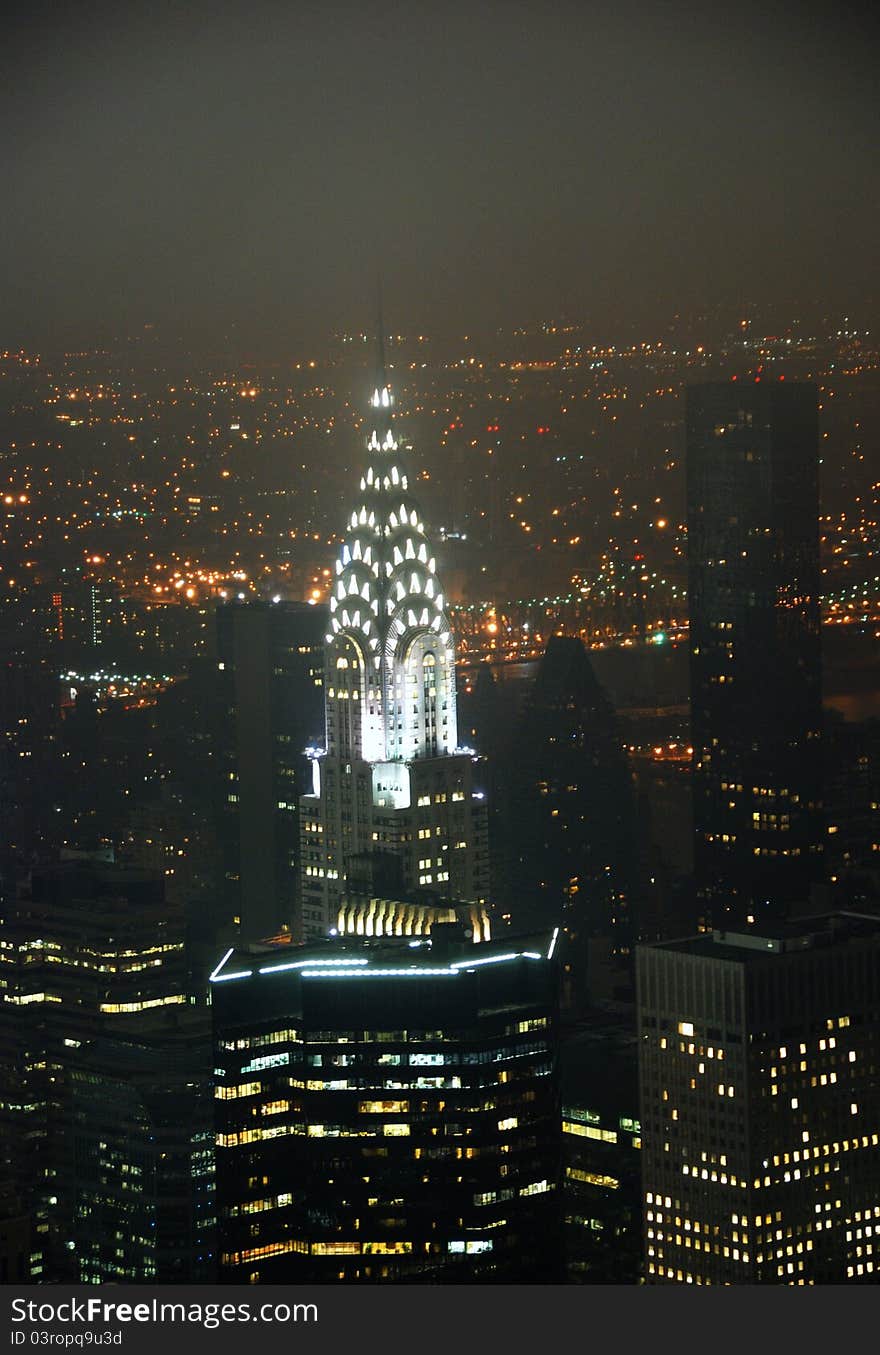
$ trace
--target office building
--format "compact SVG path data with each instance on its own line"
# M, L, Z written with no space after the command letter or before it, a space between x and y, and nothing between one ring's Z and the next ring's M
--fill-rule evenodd
M218 1103L217 1170L221 1279L228 1283L357 1282L495 1282L555 1280L559 1278L559 1121L554 936L543 934L475 944L458 924L434 925L430 935L415 942L347 940L296 947L280 945L231 951L217 967L212 982Z
M73 1230L75 1177L71 1169L71 1079L89 1047L130 1018L188 1004L183 919L166 904L163 878L86 857L33 873L28 889L4 901L0 926L0 987L3 999L3 1038L0 1053L0 1078L8 1093L2 1104L4 1136L10 1150L9 1164L31 1223L31 1276L41 1282L75 1282L81 1277Z
M822 872L821 755L821 687L819 613L817 392L814 385L760 379L693 386L687 392L687 488L695 865L699 913L705 925L722 926L753 918L758 922L800 909Z
M638 948L637 962L646 1280L650 1283L737 1284L797 1284L875 1282L880 1203L880 918L842 913L739 932L717 931L691 939Z
M484 904L488 896L488 852L486 806L476 775L478 762L472 750L458 747L454 643L435 562L420 511L410 489L410 473L393 425L393 398L381 359L367 422L367 463L349 519L334 578L326 661L326 736L323 748L313 749L313 785L300 802L302 841L302 935L306 940L326 936L334 923L340 899L355 881L358 891L404 897L425 886L458 901Z
M118 1030L82 1048L67 1072L68 1157L74 1196L68 1247L76 1262L75 1274L80 1283L209 1283L215 1280L214 1136L211 1024L208 1008L175 1006L121 1021Z
M319 738L323 725L323 649L327 618L325 607L280 601L231 603L217 607L217 645L221 700L221 822L223 828L228 921L236 919L242 938L255 941L295 927L299 916L300 836L299 798L312 781L305 750Z

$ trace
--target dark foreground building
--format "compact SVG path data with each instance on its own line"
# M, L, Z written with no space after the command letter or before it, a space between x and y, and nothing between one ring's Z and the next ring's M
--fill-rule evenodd
M637 950L646 1278L649 1283L738 1284L793 1284L877 1282L880 1211L880 919L853 914L835 914L743 933L723 932Z
M166 901L163 876L86 859L70 861L32 875L29 889L5 901L0 929L0 1036L0 1132L0 1272L43 1283L208 1282L214 1279L213 1135L210 1015L188 1003L182 919Z
M641 1179L641 1131L638 1116L638 1049L633 1020L594 1009L576 1032L564 1041L561 1054L564 1181L564 1233L566 1276L570 1284L637 1284L642 1276Z
M455 924L434 927L431 938L413 942L381 940L251 948L228 954L213 976L218 1111L217 1144L221 1279L231 1283L348 1282L494 1282L558 1280L560 1143L556 1040L557 976L552 933L474 945Z
M819 598L817 389L812 384L757 380L696 385L687 391L687 489L695 875L701 917L712 925L785 916L802 905L822 873L821 760L821 691Z

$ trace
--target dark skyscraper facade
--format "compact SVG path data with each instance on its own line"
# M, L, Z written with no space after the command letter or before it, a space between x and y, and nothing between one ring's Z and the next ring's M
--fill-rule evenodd
M323 650L327 616L325 607L280 601L224 604L217 608L217 647L225 737L222 762L222 819L225 829L226 874L230 919L238 918L242 937L255 940L272 936L286 926L296 930L299 915L300 845L299 798L312 779L304 749L319 736L323 727Z
M695 855L695 877L701 918L715 921L784 915L805 900L822 867L821 764L821 690L819 614L817 392L813 384L758 380L697 385L687 391L687 477Z
M583 642L577 637L554 636L549 642L527 700L509 756L504 794L509 804L508 836L511 863L507 872L510 894L507 904L515 927L563 925L562 958L574 1002L583 1001L587 950L593 938L610 938L614 953L623 958L631 952L632 910L637 861L633 793L615 712L596 676Z
M83 1173L73 1168L73 1097L76 1071L102 1038L111 1041L123 1028L132 1034L164 1008L188 1006L183 919L166 901L163 877L89 860L74 860L32 874L30 888L3 902L3 941L0 980L3 1025L0 1046L0 1077L8 1090L0 1110L3 1131L10 1145L9 1164L32 1222L30 1263L32 1279L54 1283L93 1278L77 1240L82 1223L76 1198ZM122 1117L122 1103L105 1093L105 1112L109 1120ZM138 1243L130 1237L123 1274ZM114 1255L119 1244L112 1241L104 1251ZM141 1193L133 1186L127 1193L132 1200ZM89 1135L80 1135L80 1156ZM95 1063L91 1072L97 1077L102 1065ZM108 1207L101 1217L106 1220L114 1212ZM92 1148L101 1136L95 1128Z
M454 924L417 941L349 939L300 947L254 947L229 953L212 976L218 1109L218 1199L221 1239L221 1279L230 1283L347 1282L491 1282L558 1280L560 1137L558 1094L555 935L531 935L475 944Z

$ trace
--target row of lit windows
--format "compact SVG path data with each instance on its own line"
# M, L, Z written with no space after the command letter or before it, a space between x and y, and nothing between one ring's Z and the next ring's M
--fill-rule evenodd
M238 1205L230 1206L223 1211L224 1217L236 1217L243 1214L266 1212L279 1208L286 1207L292 1203L293 1197L290 1192L285 1192L276 1196L257 1199L243 1202Z

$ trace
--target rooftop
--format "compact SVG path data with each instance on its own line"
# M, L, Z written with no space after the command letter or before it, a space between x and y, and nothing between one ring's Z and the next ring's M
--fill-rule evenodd
M855 941L880 938L880 917L866 913L838 912L766 924L746 930L729 930L717 929L711 933L659 943L643 949L673 951L683 954L741 963L763 963L780 955L849 944Z
M214 983L290 971L305 980L348 977L366 980L376 977L393 978L453 978L483 966L520 961L544 961L553 958L559 929L498 938L475 944L457 924L445 924L434 929L434 935L417 939L348 937L297 946L286 944L260 944L231 948L215 968L209 980Z

